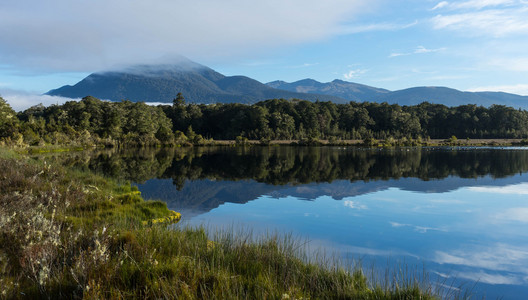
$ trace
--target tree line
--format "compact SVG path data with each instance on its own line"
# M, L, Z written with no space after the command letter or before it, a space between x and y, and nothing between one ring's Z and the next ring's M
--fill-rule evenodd
M142 102L108 102L89 96L79 101L70 101L60 105L43 106L39 104L19 113L14 112L4 99L0 98L0 141L33 145L76 143L80 144L127 145L155 145L159 144L176 145L204 143L207 139L222 140L234 140L238 137L256 140L290 140L323 139L327 140L424 138L445 139L454 136L461 138L528 138L528 111L495 104L488 108L471 104L453 107L425 102L411 107L385 103L355 102L340 104L329 102L275 99L263 101L252 105L231 103L227 104L186 104L183 95L178 94L171 105L150 106Z

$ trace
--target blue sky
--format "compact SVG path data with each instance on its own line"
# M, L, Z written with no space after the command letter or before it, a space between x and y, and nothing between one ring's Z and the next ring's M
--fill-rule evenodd
M492 90L528 95L528 0L463 0L459 1L413 0L406 1L392 0L272 0L255 2L243 0L201 1L161 0L146 1L132 0L24 0L3 0L0 4L0 94L14 105L62 100L35 96L59 86L76 83L90 73L138 63L169 63L180 54L227 75L245 75L263 82L276 80L295 81L309 77L324 82L339 79L395 90L416 86L445 86L469 91Z

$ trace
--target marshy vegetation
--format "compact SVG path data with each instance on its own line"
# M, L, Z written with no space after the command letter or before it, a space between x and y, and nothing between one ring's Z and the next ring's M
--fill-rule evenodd
M360 268L346 268L339 264L310 258L302 244L295 240L274 235L252 239L247 236L224 231L214 233L202 228L185 228L158 220L167 217L169 222L178 221L178 215L167 208L165 203L157 201L144 201L137 190L129 184L121 183L86 172L76 171L42 160L37 161L6 150L0 150L0 168L2 172L0 183L0 283L2 298L176 298L192 299L199 298L299 299L317 298L380 299L432 299L437 291L418 277L402 278L395 276L382 283L368 280Z

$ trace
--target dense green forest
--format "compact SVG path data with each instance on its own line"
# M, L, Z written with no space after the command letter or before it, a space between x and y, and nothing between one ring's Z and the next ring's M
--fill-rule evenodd
M0 139L10 143L35 145L72 143L114 145L199 144L204 143L204 139L233 140L239 137L256 140L295 140L318 139L335 140L360 139L423 138L444 139L454 136L461 138L528 138L528 112L500 105L494 105L488 108L475 105L464 105L452 107L424 102L414 106L402 106L395 104L365 102L361 103L336 104L331 102L312 102L301 100L272 99L251 105L239 104L186 104L183 95L178 94L171 105L150 106L141 102L106 102L90 96L78 101L71 101L61 105L42 106L38 105L18 113L14 112L4 99L0 99Z

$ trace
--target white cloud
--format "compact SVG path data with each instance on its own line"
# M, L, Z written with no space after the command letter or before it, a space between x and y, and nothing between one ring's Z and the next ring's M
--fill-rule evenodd
M447 230L439 228L429 227L419 226L415 226L411 224L405 224L394 222L388 222L392 225L391 226L395 228L410 227L414 229L414 231L421 233L426 233L429 231L439 231L446 232Z
M416 258L420 258L416 255L402 250L396 249L380 249L361 247L345 245L341 245L338 249L342 251L345 250L352 253L357 254L366 255L379 256L388 257L407 256Z
M378 23L362 25L354 25L342 26L339 32L342 34L350 34L367 32L378 31L394 31L406 29L414 26L418 24L418 21L412 21L414 22L401 24L402 23Z
M503 58L493 58L486 62L489 65L493 67L499 68L510 71L521 72L528 72L528 58L526 57L505 57Z
M389 56L389 58L403 56L409 55L412 53L391 53Z
M319 65L319 63L304 63L304 64L292 66L288 67L291 68L295 69L298 68L304 68L311 67Z
M420 233L427 233L429 231L436 231L447 232L447 230L438 228L430 227L419 226L415 226L414 229L416 231Z
M170 105L170 103L164 102L146 102L144 103L151 106L166 105Z
M520 183L522 184L509 185L501 187L482 186L474 187L468 187L468 190L475 192L488 193L505 194L524 195L528 195L528 183Z
M528 269L527 265L528 261L528 251L522 245L518 247L516 246L505 244L496 244L489 246L469 246L448 252L440 251L436 251L435 254L434 261L441 264L450 264L481 268L494 271L505 271L521 273L525 276L528 276Z
M356 70L351 70L347 73L343 74L343 77L347 80L349 80L360 77L362 75L369 71L368 70L358 69L354 69Z
M483 271L477 272L461 272L457 273L457 277L462 279L466 279L474 281L479 280L477 281L481 283L492 284L501 284L516 285L524 283L522 279L513 275L490 274Z
M517 8L495 9L472 12L444 15L436 15L431 21L434 29L447 29L459 32L466 35L502 37L509 35L519 34L524 35L528 34L528 8L525 7Z
M436 6L431 9L434 10L435 10L443 8L449 5L449 2L445 1L441 1L443 2L439 2Z
M440 9L444 8L453 10L456 9L475 9L479 10L487 7L508 6L514 5L520 2L519 1L513 0L471 0L467 1L451 2L443 1L437 4L433 9L434 10Z
M511 222L511 221L515 221L523 223L528 223L528 207L520 207L516 208L512 208L505 211L496 215L495 218L500 221Z
M447 49L443 47L442 48L430 49L426 48L423 46L417 46L412 52L398 53L391 53L389 56L389 58L402 56L406 56L414 54L420 54L433 53L443 51Z
M343 33L343 24L348 23L374 1L360 0L332 0L323 2L315 0L292 0L287 2L276 0L253 2L238 0L215 1L211 0L196 1L168 0L143 1L133 0L96 0L86 1L52 0L48 1L32 0L25 1L5 0L0 3L0 35L2 39L0 50L0 63L31 68L52 69L59 71L90 71L108 68L115 64L146 63L155 61L162 57L170 57L176 54L182 54L196 59L213 56L235 56L256 51L264 51L274 47L315 41Z
M418 46L415 50L414 53L417 54L426 53L430 53L437 52L445 50L445 48L429 49L426 48L422 46Z
M357 203L356 201L346 200L344 202L343 200L343 205L346 207L353 209L361 210L368 209L368 207L366 205Z
M448 80L452 80L467 79L468 77L468 75L439 75L435 76L432 76L427 78L427 80L437 81Z
M528 84L517 84L515 85L503 85L485 86L473 88L468 89L468 91L475 92L494 91L498 91L528 96Z
M55 105L59 105L64 103L68 101L78 101L81 99L74 99L61 97L57 96L41 95L15 91L5 91L0 94L9 104L15 111L19 112L36 105L41 104L45 106Z
M388 222L390 223L392 227L398 228L400 227L413 226L409 224L405 224L394 222Z
M306 212L302 215L305 217L312 217L319 218L320 215L315 213L310 213Z

